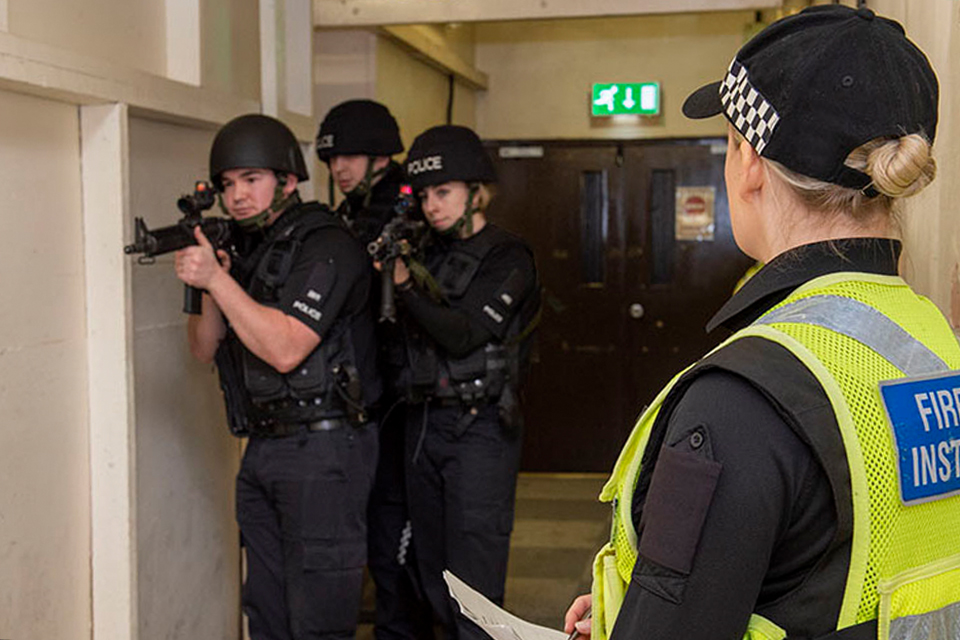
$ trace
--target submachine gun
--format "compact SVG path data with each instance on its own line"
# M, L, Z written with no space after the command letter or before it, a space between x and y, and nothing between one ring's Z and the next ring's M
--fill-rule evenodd
M177 201L177 207L185 215L175 225L149 230L142 217L135 217L135 242L124 247L124 254L139 254L137 260L139 264L154 264L156 256L176 251L192 245L198 244L194 236L194 230L198 225L215 249L225 249L230 245L233 225L229 219L215 216L203 217L202 212L211 208L216 201L216 191L210 183L197 180L192 194L184 194ZM202 290L185 284L183 312L198 315L202 310Z
M381 298L380 321L396 322L395 294L393 276L395 260L404 256L411 257L420 250L421 243L425 235L426 227L424 221L411 219L409 214L415 207L417 202L409 185L402 185L393 208L394 217L385 224L378 238L368 244L367 249L373 260L381 264Z

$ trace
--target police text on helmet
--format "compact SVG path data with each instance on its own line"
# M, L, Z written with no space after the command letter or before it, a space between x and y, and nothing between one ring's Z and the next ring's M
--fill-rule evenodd
M443 169L442 156L438 155L434 155L414 160L409 163L407 167L408 173L411 175L417 175L424 172L441 170Z

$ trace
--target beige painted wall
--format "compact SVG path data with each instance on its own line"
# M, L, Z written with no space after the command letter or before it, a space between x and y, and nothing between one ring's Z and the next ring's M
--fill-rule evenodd
M201 0L201 82L205 87L252 99L260 99L260 43L257 0Z
M225 431L222 401L213 369L194 362L186 350L181 286L174 277L169 256L152 267L130 267L134 340L126 343L125 269L109 269L114 279L100 284L85 275L100 268L98 243L122 266L121 217L129 198L131 215L144 215L152 226L176 220L175 198L206 173L207 154L216 123L261 106L260 3L256 0L198 0L201 22L168 34L166 23L167 0L0 0L0 68L0 271L0 413L4 426L0 455L0 639L98 639L239 638L240 557L233 502L233 481L240 457L240 444ZM168 52L180 43L199 45L201 88L164 80ZM98 366L103 341L130 355L136 412L127 422L126 368ZM128 109L115 100L130 102L129 112L158 118L126 120ZM291 124L298 132L313 125L309 116ZM106 308L91 301L102 297L119 304ZM105 396L95 390L107 389L108 410L97 411ZM279 41L276 59L291 54ZM111 491L97 482L109 476ZM81 152L89 163L81 173Z
M960 4L954 0L926 0L922 2L908 2L904 0L876 0L870 4L878 13L894 18L903 23L909 36L927 55L938 74L940 85L940 117L934 150L938 163L938 177L933 184L916 197L907 200L903 213L905 249L903 264L906 279L951 315L955 327L960 327L960 284L957 279L960 266L960 222L955 206L960 198L960 112Z
M657 16L603 19L539 21L484 24L476 29L476 66L489 75L489 90L477 97L477 122L482 137L491 139L632 138L718 135L725 131L720 120L691 121L682 116L680 109L685 96L703 84L720 78L743 41L745 27L753 22L753 12L720 12L674 16ZM661 117L620 122L590 117L591 85L596 82L636 82L653 81L661 82Z
M76 107L0 91L0 240L0 366L0 414L3 423L0 457L0 638L41 638L53 640L90 637L90 515L87 410L86 337L78 114Z
M167 36L165 0L84 0L75 2L60 0L8 0L8 32L18 37L160 76L167 75ZM257 0L198 0L200 7L200 73L202 86L240 97L257 100L260 96L260 42ZM183 31L169 34L176 48L177 37L190 37L191 29L185 25Z
M136 414L137 522L140 640L179 638L236 639L238 634L239 566L238 532L234 519L233 480L239 465L240 441L229 435L225 424L223 404L213 368L199 364L190 356L186 342L185 316L181 311L183 287L173 274L172 256L164 256L152 265L133 267ZM174 203L178 196L191 190L195 179L206 177L206 163L214 132L133 118L130 124L130 178L132 214L144 217L150 227L173 224L181 216Z
M446 123L449 83L448 77L436 69L414 58L406 51L389 39L379 38L377 50L377 72L375 88L377 99L388 105L400 124L402 138L407 149L418 134L431 127ZM452 117L453 123L472 127L476 126L474 91L457 82L455 88Z
M78 53L113 61L121 61L125 66L159 75L166 74L165 0L139 0L132 2L121 0L87 0L66 2L62 0L8 0L9 18L9 32L20 37Z

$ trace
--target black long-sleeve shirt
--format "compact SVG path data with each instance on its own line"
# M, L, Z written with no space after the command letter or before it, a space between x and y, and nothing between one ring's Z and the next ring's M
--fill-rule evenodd
M445 304L435 301L425 292L415 286L400 293L403 303L410 315L448 355L455 357L462 357L490 342L504 339L510 322L508 315L519 311L528 297L536 293L536 272L532 256L519 239L489 224L468 239L443 240L427 255L426 266L436 276L445 256L456 249L458 243L465 245L487 241L486 236L496 234L508 240L496 244L483 259L477 272L462 295L454 297L448 296ZM505 286L510 289L514 299L508 310L498 300ZM483 307L494 305L504 320L497 323Z

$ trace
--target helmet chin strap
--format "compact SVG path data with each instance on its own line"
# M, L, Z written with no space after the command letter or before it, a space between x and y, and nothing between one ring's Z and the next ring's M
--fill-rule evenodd
M440 233L441 235L467 238L473 235L473 214L481 210L473 204L480 185L476 183L469 184L468 194L463 213L457 221L446 230Z
M300 200L298 191L294 190L287 196L283 191L287 181L286 176L277 174L278 182L275 188L271 203L267 208L255 215L236 221L239 227L246 232L262 231L266 226L271 215L285 210ZM230 215L223 202L222 193L218 193L218 203L220 208L226 215Z
M363 196L363 201L362 208L366 209L369 207L372 195L373 181L383 175L389 167L389 163L380 169L374 170L374 164L375 158L372 156L367 156L367 165L364 177L350 192L344 195L359 196Z

